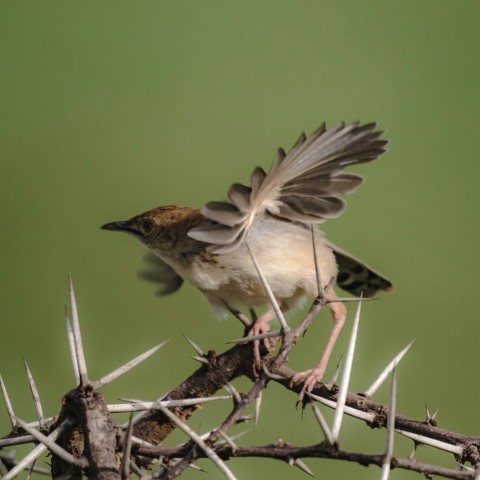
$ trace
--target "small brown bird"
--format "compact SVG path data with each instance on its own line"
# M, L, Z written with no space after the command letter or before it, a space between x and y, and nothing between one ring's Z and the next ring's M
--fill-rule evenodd
M349 165L370 162L384 153L387 141L380 139L383 131L375 131L375 123L361 125L357 122L349 125L341 124L327 130L324 124L307 138L303 133L288 154L279 149L269 173L258 167L252 173L250 186L236 183L231 186L226 202L209 202L200 210L188 207L168 205L145 212L130 219L106 224L103 229L128 232L144 244L157 256L155 279L162 284L161 295L175 292L186 279L200 290L217 313L223 315L242 306L250 307L266 305L271 308L256 320L250 332L252 336L269 330L269 321L276 317L248 250L254 254L282 310L287 311L299 306L307 297L314 298L319 294L315 266L311 226L339 216L346 206L339 195L353 192L363 181L362 176L342 171ZM324 289L334 278L338 286L355 295L372 296L379 290L392 290L392 285L389 280L325 239L322 233L315 229L314 236L320 278ZM295 377L294 381L305 380L302 392L309 391L323 375L332 350L346 317L346 308L341 302L328 303L333 319L333 328L321 359L315 367ZM333 288L329 288L326 295L330 299L336 298Z

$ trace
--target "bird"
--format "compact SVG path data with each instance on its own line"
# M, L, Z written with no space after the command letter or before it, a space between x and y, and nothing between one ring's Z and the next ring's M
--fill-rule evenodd
M161 284L160 295L170 294L179 289L185 280L200 290L217 315L224 316L244 308L267 306L267 310L255 319L249 334L256 335L269 331L269 325L276 315L265 287L260 278L253 260L254 255L282 312L294 311L308 299L319 297L319 288L324 289L333 324L326 346L318 363L312 368L298 374L291 381L304 383L300 394L309 393L324 374L332 351L346 318L346 308L342 302L336 302L337 296L333 284L356 296L371 297L380 291L392 291L393 285L388 279L327 239L316 225L337 217L345 210L346 202L340 195L352 193L363 181L363 176L345 171L346 167L373 161L385 152L388 141L381 138L384 132L376 129L377 123L348 123L343 122L328 129L324 123L309 136L302 133L288 153L279 147L269 172L257 166L251 175L250 184L233 183L228 191L226 201L210 201L200 209L175 205L160 206L123 221L110 222L100 227L105 230L125 232L133 236L150 250L147 260L155 269L143 276Z

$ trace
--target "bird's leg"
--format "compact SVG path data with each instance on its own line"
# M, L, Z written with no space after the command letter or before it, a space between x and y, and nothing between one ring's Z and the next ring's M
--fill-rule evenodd
M231 307L228 303L224 302L224 304L227 310L244 325L245 329L251 328L250 327L252 323L243 313L238 310Z
M261 315L260 317L256 318L248 334L250 336L266 333L270 330L270 321L275 317L275 313L273 309L271 309ZM256 365L260 365L260 340L254 340L254 357ZM265 338L263 341L264 345L267 350L270 350L271 346L269 339Z
M331 303L326 303L331 312L333 321L333 326L325 349L319 361L315 367L306 371L298 373L292 377L291 384L294 384L303 381L305 381L300 394L300 400L303 399L304 394L311 391L317 382L321 380L324 374L331 354L339 334L345 322L346 316L346 308L342 302L333 302ZM333 300L337 298L332 288L327 294L327 300Z

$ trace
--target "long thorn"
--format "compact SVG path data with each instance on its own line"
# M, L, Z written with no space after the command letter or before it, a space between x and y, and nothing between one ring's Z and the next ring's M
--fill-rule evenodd
M397 391L396 374L395 366L392 372L392 379L388 414L387 421L387 443L386 448L385 455L382 467L382 475L381 480L388 480L390 472L391 466L391 462L393 454L394 438L395 426L396 404Z
M400 351L381 373L368 389L367 389L363 395L367 398L371 398L382 384L395 367L401 360L411 347L415 340L413 340L405 347Z
M379 299L376 297L347 297L343 298L339 297L335 297L337 298L330 299L326 301L326 304L333 303L354 303L358 302L375 301Z
M72 364L74 372L75 381L75 385L80 385L80 375L78 369L77 353L76 352L75 339L71 322L68 316L67 309L65 305L65 313L67 332L67 336L69 347Z
M349 383L353 361L361 309L362 301L358 305L353 324L350 339L346 356L344 369L342 373L342 378L340 383L338 396L337 399L337 405L333 421L332 434L334 440L337 442L341 426Z
M231 448L233 453L235 453L237 446L234 442L232 438L229 437L226 433L221 430L219 430L219 433L220 435Z
M45 427L45 419L38 390L37 388L30 369L25 359L24 358L24 363L27 374L28 379L31 392L33 398L38 420L41 429Z
M396 431L402 435L413 440L417 443L428 445L433 447L439 449L458 455L463 455L463 447L460 445L455 445L434 439L425 436L410 432L397 429Z
M319 425L325 437L330 445L334 445L334 440L332 434L324 417L317 405L313 402L311 402L312 409Z
M23 435L21 436L8 438L0 439L0 449L6 447L17 445L27 444L31 443L36 439L31 435Z
M46 451L47 451L47 447L42 444L38 444L30 453L15 465L7 474L2 477L2 480L10 480L14 479L17 475L27 468L32 462Z
M237 404L241 402L242 398L237 390L231 383L227 383L227 384L223 386L223 389L232 396L234 400L234 404Z
M246 245L260 279L264 287L277 317L281 325L283 332L287 333L290 329L288 325L277 301L269 285L265 276L258 263L248 242L249 241L244 240Z
M320 270L318 262L318 258L315 239L315 233L316 229L313 224L310 224L311 234L312 239L313 253L315 270L317 285L317 293L319 298L324 299L325 297L325 293L323 287L321 283Z
M262 399L262 395L263 391L261 389L255 399L255 428L257 427L259 419L261 409Z
M275 330L273 331L272 331L260 334L249 336L239 338L229 341L225 342L228 344L241 343L253 342L251 341L259 340L267 338L276 337L280 336L281 332L280 330Z
M331 389L332 387L337 381L340 370L341 365L343 357L343 355L342 355L339 360L337 364L334 372L331 379L328 383L326 383L327 388Z
M61 447L50 438L42 434L42 433L31 427L25 422L17 417L17 421L22 428L35 437L37 441L38 441L44 445L53 453L59 457L66 462L76 467L80 468L84 468L88 465L85 458L81 459L75 457Z
M138 356L115 370L109 374L106 375L99 380L93 383L94 388L97 389L101 388L135 367L155 353L165 345L169 341L167 340Z
M69 273L69 288L70 304L72 319L72 327L74 338L78 369L80 380L80 385L85 386L89 383L84 350L83 347L77 307L74 289L71 275Z
M214 450L207 445L200 437L197 433L192 430L188 425L183 422L173 413L167 408L160 405L159 409L171 420L185 433L198 445L226 477L230 480L236 480L236 478L230 470L222 459L216 454Z
M183 334L183 336L185 339L195 351L198 354L196 355L202 356L204 355L204 351L195 343L188 337L187 336Z
M226 400L231 399L231 396L218 396L216 397L207 397L190 399L170 400L151 402L136 402L132 404L115 404L107 405L108 411L111 413L124 413L140 411L158 410L161 406L167 408L191 406L218 400Z
M350 416L363 420L367 422L374 422L376 414L372 412L367 412L353 408L354 407L344 406L344 413ZM337 408L337 402L316 395L312 393L308 393L310 397L327 406L330 408L335 409Z
M13 429L14 428L15 428L17 424L15 417L15 416L11 402L7 391L6 386L1 375L0 376L0 383L4 400L6 407L7 412Z
M43 444L39 444L28 454L21 460L4 476L2 480L11 480L17 476L21 472L31 464L37 458L45 452L48 448ZM54 442L73 424L69 421L64 421L53 431L49 434L47 438Z
M132 439L133 427L133 412L130 414L128 426L125 436L125 441L123 450L123 454L121 464L122 480L128 480L130 473L130 459Z

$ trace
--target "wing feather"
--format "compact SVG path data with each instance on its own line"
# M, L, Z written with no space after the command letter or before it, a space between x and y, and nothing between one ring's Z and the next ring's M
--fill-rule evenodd
M201 211L204 216L217 223L194 228L187 233L191 237L210 244L209 250L215 253L226 253L235 249L242 242L255 218L259 214L271 214L286 220L317 224L340 215L345 207L345 202L338 195L352 192L363 182L363 177L342 171L349 166L373 161L385 152L386 140L380 139L384 131L375 131L376 123L369 123L362 125L358 122L347 125L342 123L327 130L325 123L307 137L303 132L287 154L280 148L268 173L258 166L251 174L251 187L236 183L229 189L227 202L209 202Z

